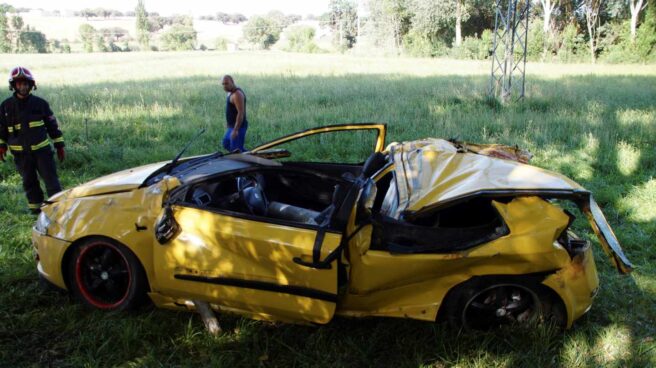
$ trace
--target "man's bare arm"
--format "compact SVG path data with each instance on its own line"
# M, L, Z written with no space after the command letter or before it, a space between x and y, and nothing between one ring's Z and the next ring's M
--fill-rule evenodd
M245 100L244 95L239 89L230 97L235 100L233 102L237 110L237 115L235 123L234 130L239 130L243 122L246 111Z

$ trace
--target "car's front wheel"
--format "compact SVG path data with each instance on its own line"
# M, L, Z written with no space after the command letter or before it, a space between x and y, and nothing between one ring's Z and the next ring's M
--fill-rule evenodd
M138 306L146 299L147 283L145 274L136 256L126 247L110 239L104 238L91 238L76 248L68 264L69 285L74 296L88 306L99 309L120 311L132 309Z
M566 315L564 306L558 297L549 291L547 287L536 282L511 278L481 277L472 279L456 287L448 293L441 314L452 326L460 328L484 330L510 324L525 325L545 323L551 323L560 328L564 328L566 323Z

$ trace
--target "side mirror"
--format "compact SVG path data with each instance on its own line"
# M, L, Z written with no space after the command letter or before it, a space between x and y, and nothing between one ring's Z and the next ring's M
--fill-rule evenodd
M180 226L176 221L173 215L172 208L168 205L164 209L164 211L162 215L155 225L155 235L158 242L162 245L166 243L175 236L177 235L180 230Z

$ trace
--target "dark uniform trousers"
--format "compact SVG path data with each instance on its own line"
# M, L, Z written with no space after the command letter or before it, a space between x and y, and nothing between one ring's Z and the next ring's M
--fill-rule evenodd
M14 161L23 181L23 187L31 209L38 209L45 198L39 182L38 177L39 175L44 182L48 196L52 196L61 190L61 185L58 178L52 149L49 146L36 151L28 152L14 152Z

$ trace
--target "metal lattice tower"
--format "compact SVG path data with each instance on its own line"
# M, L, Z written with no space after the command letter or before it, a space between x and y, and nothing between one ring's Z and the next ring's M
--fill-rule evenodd
M493 40L493 46L491 50L492 64L489 92L490 97L500 97L503 102L510 102L514 97L518 100L524 98L525 86L525 74L530 0L495 0L496 5L495 24L495 30Z

